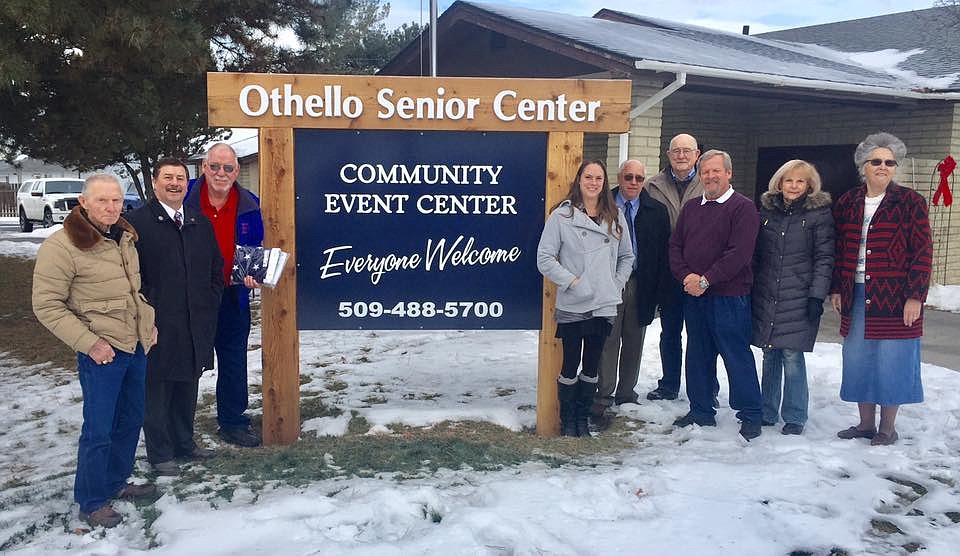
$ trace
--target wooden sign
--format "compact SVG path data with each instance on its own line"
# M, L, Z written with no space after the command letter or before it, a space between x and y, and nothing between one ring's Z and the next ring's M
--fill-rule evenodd
M208 73L208 118L210 126L261 128L385 129L494 131L572 131L596 133L622 133L629 129L630 82L622 80L448 78L272 74Z
M296 258L296 181L296 128L374 130L510 132L547 132L545 157L537 157L544 176L543 203L546 211L563 197L582 159L583 133L620 133L628 131L632 84L626 80L449 78L267 74L208 73L208 120L210 126L260 128L260 180L266 245L281 247ZM300 434L299 399L298 270L290 265L276 289L263 292L263 436L265 445L294 443ZM555 436L559 430L556 380L561 362L561 346L554 336L553 312L556 288L544 279L538 364L537 431L541 436ZM368 189L385 181L380 174L391 175L395 166L360 161L343 164L338 175L351 184L358 182ZM419 211L433 213L437 207L417 205ZM492 161L478 168L501 168ZM511 149L510 141L503 141L503 149ZM508 191L503 199L517 197ZM360 198L371 193L359 191ZM350 310L360 306L347 303Z

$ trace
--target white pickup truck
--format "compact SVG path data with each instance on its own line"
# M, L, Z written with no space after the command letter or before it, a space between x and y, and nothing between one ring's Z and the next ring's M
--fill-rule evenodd
M62 223L71 210L80 203L78 198L82 190L84 181L80 179L62 178L39 178L25 181L18 191L17 196L19 223L20 231L25 232L32 231L34 223L40 223L46 227L50 227L57 223Z

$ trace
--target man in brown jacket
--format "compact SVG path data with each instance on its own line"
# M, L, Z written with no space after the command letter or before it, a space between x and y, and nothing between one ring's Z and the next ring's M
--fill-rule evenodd
M153 310L140 293L139 261L134 243L137 237L134 229L119 215L124 202L119 181L111 175L97 174L86 179L77 207L65 219L63 228L50 236L39 249L34 272L32 299L34 311L39 321L61 340L77 352L79 378L83 395L83 422L79 445L74 497L79 506L79 517L94 526L114 527L123 519L111 506L111 499L152 495L157 489L152 485L134 485L127 482L133 470L135 452L144 416L146 353L157 341Z
M671 231L675 227L681 209L686 202L692 199L701 197L703 192L696 165L700 152L697 141L693 136L683 133L672 138L667 153L669 164L665 169L647 181L646 189L652 198L666 206L670 219ZM681 340L684 319L682 302L683 288L679 282L674 280L669 294L661 306L660 318L661 322L660 352L663 377L659 380L658 387L646 395L649 400L673 400L677 398L681 381L681 368L683 355Z

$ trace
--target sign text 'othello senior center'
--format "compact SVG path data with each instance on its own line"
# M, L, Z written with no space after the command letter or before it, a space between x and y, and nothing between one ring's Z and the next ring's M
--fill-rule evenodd
M243 87L239 94L239 107L246 116L257 117L269 113L275 116L325 118L360 118L365 108L362 98L352 95L345 95L341 85L324 85L322 94L300 94L295 92L292 83L268 90L263 85L251 84ZM492 110L497 119L506 122L518 120L525 121L595 122L602 102L597 100L568 99L565 93L549 99L521 98L516 90L504 89L493 95ZM473 120L482 102L478 97L447 97L445 87L437 87L433 97L398 96L392 88L386 87L377 91L378 118L384 120L396 117L405 120Z

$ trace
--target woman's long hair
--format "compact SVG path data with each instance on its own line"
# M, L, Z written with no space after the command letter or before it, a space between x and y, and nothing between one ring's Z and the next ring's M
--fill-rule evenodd
M618 208L611 192L607 170L604 162L597 160L583 162L580 166L565 198L551 208L551 212L556 209L565 201L571 201L570 214L567 216L573 218L574 212L584 206L582 194L580 188L580 181L587 165L597 165L601 167L603 174L603 188L598 199L598 214L602 223L606 223L610 233L619 239L622 234L622 227L619 222L618 215Z

